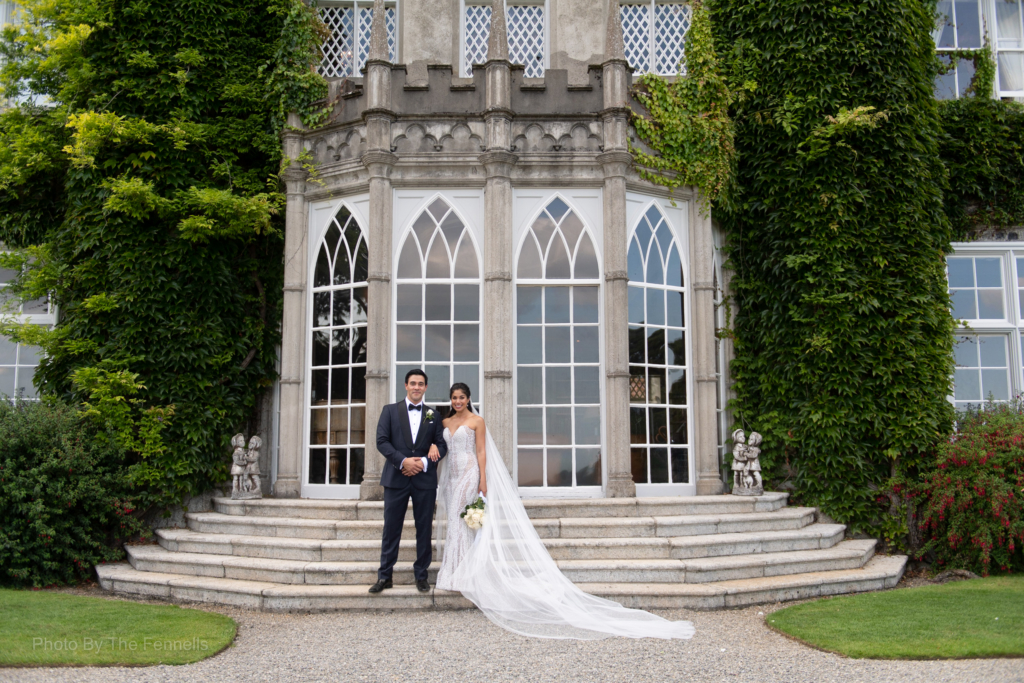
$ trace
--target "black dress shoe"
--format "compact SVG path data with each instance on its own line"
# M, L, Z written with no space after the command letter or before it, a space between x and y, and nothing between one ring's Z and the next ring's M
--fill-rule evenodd
M370 588L368 592L372 594L379 593L386 589L389 589L393 587L393 583L391 579L386 580L379 580L372 586Z
M429 592L430 588L429 584L427 580L417 580L416 583L417 590L422 593Z

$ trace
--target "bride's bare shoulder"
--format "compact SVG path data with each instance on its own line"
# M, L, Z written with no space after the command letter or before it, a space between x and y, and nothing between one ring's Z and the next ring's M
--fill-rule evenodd
M482 430L486 428L485 423L483 418L475 414L467 420L467 426L476 431Z

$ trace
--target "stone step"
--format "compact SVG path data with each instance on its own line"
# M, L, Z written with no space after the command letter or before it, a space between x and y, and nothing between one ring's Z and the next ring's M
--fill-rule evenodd
M547 538L542 540L555 560L595 559L692 559L701 557L780 552L829 548L843 539L845 529L843 525L814 524L800 529L777 531L717 534L672 538L650 537L628 538ZM209 554L316 562L377 561L380 556L379 531L376 540L328 540L206 533L176 529L159 529L156 533L159 544L171 552ZM412 562L415 558L414 530L410 527L400 545L399 560Z
M824 549L761 553L690 559L556 559L557 565L571 581L583 583L708 583L728 580L855 568L862 566L872 557L876 542L872 540L849 540ZM306 561L205 553L175 552L158 545L126 546L130 563L136 570L288 584L349 585L373 583L379 561ZM394 583L413 583L412 562L401 561L395 566ZM430 569L431 578L436 572L438 563L434 562Z
M233 605L274 612L385 609L459 609L473 606L459 594L434 589L422 595L411 586L397 586L378 595L368 595L368 585L334 585L282 584L232 579L191 576L137 570L127 563L97 565L96 570L101 588L120 594L142 596L181 602L197 602ZM584 583L578 585L586 592L613 600L630 607L644 609L716 609L885 589L895 587L903 573L907 559L903 556L874 556L861 568L725 581L709 584L680 584Z
M536 519L579 517L591 518L600 517L637 517L734 514L774 511L784 507L789 494L780 492L769 492L761 496L751 497L727 495L653 498L538 499L524 499L523 503L530 517ZM363 521L383 519L383 501L282 499L233 500L229 498L213 498L215 512L237 516Z
M813 508L783 508L772 512L732 513L682 516L615 518L605 517L589 518L581 517L532 519L534 527L542 538L640 538L689 536L749 532L795 530L813 523L816 515ZM287 538L301 538L325 540L381 540L383 520L341 520L289 517L239 516L215 512L187 513L186 520L190 529L197 532ZM412 537L415 525L407 517L403 534Z

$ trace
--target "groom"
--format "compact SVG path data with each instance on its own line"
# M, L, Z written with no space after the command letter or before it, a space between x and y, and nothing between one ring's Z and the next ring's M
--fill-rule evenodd
M369 589L369 593L375 594L392 587L392 571L397 559L408 501L411 497L415 522L417 555L414 568L417 589L421 592L429 592L428 569L431 562L431 529L438 483L437 466L447 451L440 418L422 402L427 386L427 376L422 370L412 369L405 376L406 399L384 407L377 427L377 448L387 461L382 471L381 484L384 488L384 520L381 559L377 582ZM437 462L431 462L427 457L435 446L440 456Z

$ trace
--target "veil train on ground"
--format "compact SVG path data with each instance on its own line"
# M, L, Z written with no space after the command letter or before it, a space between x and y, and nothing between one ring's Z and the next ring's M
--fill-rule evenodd
M563 575L548 552L528 517L517 490L488 431L486 473L488 488L485 525L478 532L472 549L457 568L454 582L464 596L474 603L492 622L506 629L526 636L565 639L598 639L616 636L636 638L688 639L694 635L693 623L686 621L671 621L644 611L626 608L615 602L585 593ZM445 492L449 483L442 463L439 485L437 519L438 558L443 552L445 529Z

